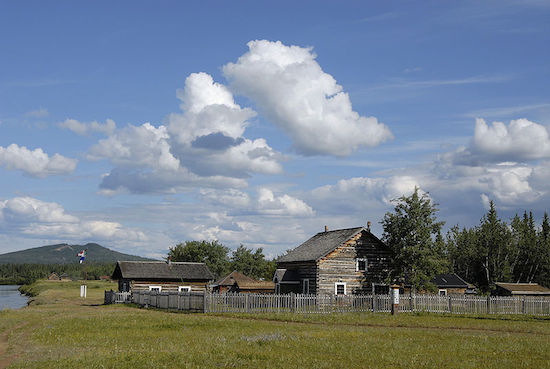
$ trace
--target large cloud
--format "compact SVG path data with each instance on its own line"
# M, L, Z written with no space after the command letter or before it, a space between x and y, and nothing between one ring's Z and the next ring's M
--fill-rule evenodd
M290 136L297 151L307 155L326 154L341 156L349 155L356 149L363 146L375 146L393 137L389 129L373 117L363 117L353 110L349 97L331 75L324 72L315 60L316 56L311 49L294 46L287 46L279 42L262 40L248 42L249 51L240 57L236 63L230 63L224 66L223 71L233 89L253 100L273 123L279 126Z
M117 166L103 180L100 186L105 194L123 189L138 193L155 192L174 192L200 185L215 187L227 186L234 187L242 187L246 185L243 179L255 173L274 174L283 171L279 161L283 159L282 155L273 150L263 138L249 139L243 136L249 119L255 116L255 112L247 108L242 108L234 102L233 96L225 86L214 82L210 75L203 73L194 73L187 78L184 89L177 92L183 112L170 114L167 119L167 125L154 126L149 123L138 126L130 125L117 131L91 148L88 157L92 159L109 159Z
M23 146L19 146L14 143L5 148L0 146L0 165L10 170L20 170L29 175L34 177L43 178L52 175L66 174L75 171L78 160L65 157L56 153L51 157L46 154L41 148L30 150Z
M3 232L13 234L23 234L36 238L52 238L69 240L122 240L144 241L148 239L144 233L138 230L124 228L120 223L94 219L82 220L75 216L66 213L62 206L56 203L43 201L29 197L16 197L11 199L0 201L0 228Z

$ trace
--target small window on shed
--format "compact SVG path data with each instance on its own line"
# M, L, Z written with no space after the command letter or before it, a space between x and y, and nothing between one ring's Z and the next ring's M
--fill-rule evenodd
M189 286L178 286L178 292L189 293L191 292L191 287Z
M365 258L357 258L356 261L356 271L365 272L367 269L367 259Z
M346 283L344 282L336 282L335 285L335 294L338 295L346 295Z
M149 287L149 291L161 292L162 288L162 286L150 285Z
M445 289L439 289L439 296L447 296L447 290Z

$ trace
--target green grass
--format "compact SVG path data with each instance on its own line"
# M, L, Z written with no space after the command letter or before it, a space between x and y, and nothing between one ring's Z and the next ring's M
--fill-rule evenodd
M386 314L337 314L325 315L253 314L211 315L174 313L120 305L100 306L103 296L103 288L110 289L112 284L97 282L97 288L88 287L89 299L79 299L79 283L68 284L40 282L31 287L38 295L35 300L40 303L21 310L0 312L0 330L8 333L8 355L16 355L9 368L218 368L488 368L550 367L550 320L531 317L503 317L447 316L431 314L401 314L397 316Z

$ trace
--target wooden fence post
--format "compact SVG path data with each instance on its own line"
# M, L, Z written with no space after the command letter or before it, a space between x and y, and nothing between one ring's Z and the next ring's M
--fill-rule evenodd
M490 314L491 312L491 306L490 295L488 295L487 298L487 314Z

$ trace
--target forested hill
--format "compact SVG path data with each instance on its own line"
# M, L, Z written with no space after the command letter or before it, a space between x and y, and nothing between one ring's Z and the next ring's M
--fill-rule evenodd
M0 254L0 264L5 264L9 263L18 264L65 264L78 263L79 259L76 254L82 250L87 249L86 263L111 263L120 260L130 261L151 260L137 256L122 253L111 250L95 243L89 243L85 245L74 245L62 244L50 245L2 254Z

